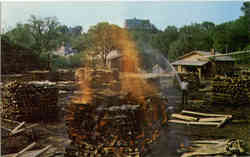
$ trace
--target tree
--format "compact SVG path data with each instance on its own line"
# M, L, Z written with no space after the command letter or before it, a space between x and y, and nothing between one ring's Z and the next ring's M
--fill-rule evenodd
M183 42L184 41L179 40L175 40L177 41L172 42L170 46L169 47L168 59L171 61L174 61L175 60L180 56L184 55L185 52L187 52L186 47Z
M58 44L59 46L58 40L57 40L60 35L59 28L59 23L56 17L47 17L43 19L41 18L39 18L33 15L31 15L30 19L27 21L29 21L28 25L30 29L30 32L34 40L34 45L33 43L32 48L39 54L42 52L47 52L57 48Z
M167 56L169 51L170 45L173 42L178 39L179 35L178 29L174 26L169 26L162 32L158 32L154 37L152 43L153 47L158 49L160 51L165 55Z
M241 6L241 10L244 14L244 18L247 23L248 31L248 37L250 42L250 28L249 30L250 26L250 2L249 1L247 2L248 1L244 2L242 8Z
M89 44L89 40L87 34L83 33L85 34L78 35L77 37L71 39L71 44L73 49L75 49L79 52L81 52L87 49Z
M33 37L32 37L30 33L30 29L28 25L26 24L24 24L18 23L15 28L5 34L14 44L17 44L26 48L31 48L31 47L34 43Z
M89 46L88 48L92 51L93 51L100 56L105 66L107 63L107 57L109 53L113 50L117 50L118 48L116 43L116 39L117 41L119 35L119 31L121 28L115 25L104 22L100 23L99 23L96 25L89 28L91 29L88 30Z
M250 2L246 2L248 1L244 2L242 8L241 6L241 10L244 14L246 16L250 17Z

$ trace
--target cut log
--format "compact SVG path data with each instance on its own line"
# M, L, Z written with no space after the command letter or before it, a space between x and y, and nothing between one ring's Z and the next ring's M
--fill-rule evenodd
M212 126L216 126L220 125L220 123L214 122L190 122L179 120L170 120L167 122L176 123L190 125L203 125Z
M213 118L203 118L199 119L199 122L211 122L222 121L226 118L224 117L217 117Z
M25 122L21 122L23 123L20 123L17 127L12 130L10 134L13 134L20 128L25 124Z
M213 114L203 113L190 111L184 110L183 109L182 113L190 114L203 116L212 117L227 117L232 118L232 115L227 115L217 114Z
M19 152L14 155L13 156L13 157L17 157L20 156L25 152L30 149L34 147L36 143L34 141L33 143L29 145L23 149Z
M21 157L30 157L36 152L37 152L37 150L35 151L29 151L23 152L25 153L20 156ZM16 153L12 154L14 153L10 154L8 154L1 156L4 157L14 157L12 156L16 155Z
M37 157L42 153L48 150L51 146L48 148L48 146L40 150L29 151L25 151L22 155L19 156L21 157ZM15 154L8 154L2 156L4 157L12 157L18 153L13 153Z
M24 130L28 129L38 126L40 124L35 123L37 124L33 124L29 126L22 129L20 129L11 134L12 135L14 135L21 132L26 131Z
M174 118L175 118L188 121L197 121L198 119L198 118L190 116L183 115L179 114L172 114L171 117Z
M219 143L225 142L225 140L221 141L217 140L194 140L196 141L192 141L192 143L197 144L221 144Z
M46 151L53 146L51 145L49 145L44 148L40 150L35 153L34 152L34 156L33 154L32 157L36 157L40 155Z

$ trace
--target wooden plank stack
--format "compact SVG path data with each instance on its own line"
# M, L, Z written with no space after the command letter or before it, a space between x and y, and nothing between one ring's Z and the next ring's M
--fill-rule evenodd
M246 77L217 77L213 80L212 85L212 93L211 98L210 98L213 104L217 104L236 105L243 105L250 104L250 79Z
M181 113L183 114L173 114L170 116L174 119L172 119L167 122L179 124L193 125L214 126L218 127L218 128L223 126L228 120L232 119L232 115L228 115L216 114L203 113L191 111L183 110ZM198 117L193 117L195 116L200 116ZM187 114L189 115L184 115ZM189 116L192 115L194 116Z
M2 118L5 118L20 121L34 121L47 120L55 118L58 110L57 101L58 90L57 89L55 83L47 81L41 82L37 81L25 82L13 81L6 84L3 89L2 95L3 101L2 114Z
M91 87L93 92L91 96L93 101L87 103L83 103L80 101L73 101L67 108L68 112L65 119L67 124L69 137L78 151L79 157L98 156L105 157L128 156L134 156L139 157L141 153L145 150L145 146L149 143L157 139L164 120L162 113L164 112L163 106L167 105L157 96L148 96L144 104L139 103L138 99L127 93L125 93L119 89L119 82L113 81L118 76L113 76L113 72L98 70L93 72L88 76L91 76L92 83Z

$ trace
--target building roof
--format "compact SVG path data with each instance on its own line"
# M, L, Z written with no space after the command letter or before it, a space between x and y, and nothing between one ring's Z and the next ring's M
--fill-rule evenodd
M211 52L203 51L193 51L177 58L180 60L188 56L190 56L194 54L198 54L202 56L211 56ZM235 59L229 56L216 56L215 59L215 61L235 61ZM216 55L219 55L223 53L215 52Z
M175 65L182 65L197 66L202 66L208 63L208 61L190 61L182 60L178 60L170 64Z

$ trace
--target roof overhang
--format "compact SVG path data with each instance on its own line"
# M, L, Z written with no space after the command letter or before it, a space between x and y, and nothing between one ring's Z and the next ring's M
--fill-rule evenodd
M179 60L170 64L174 65L178 65L191 66L203 66L209 62L210 61L189 61Z

